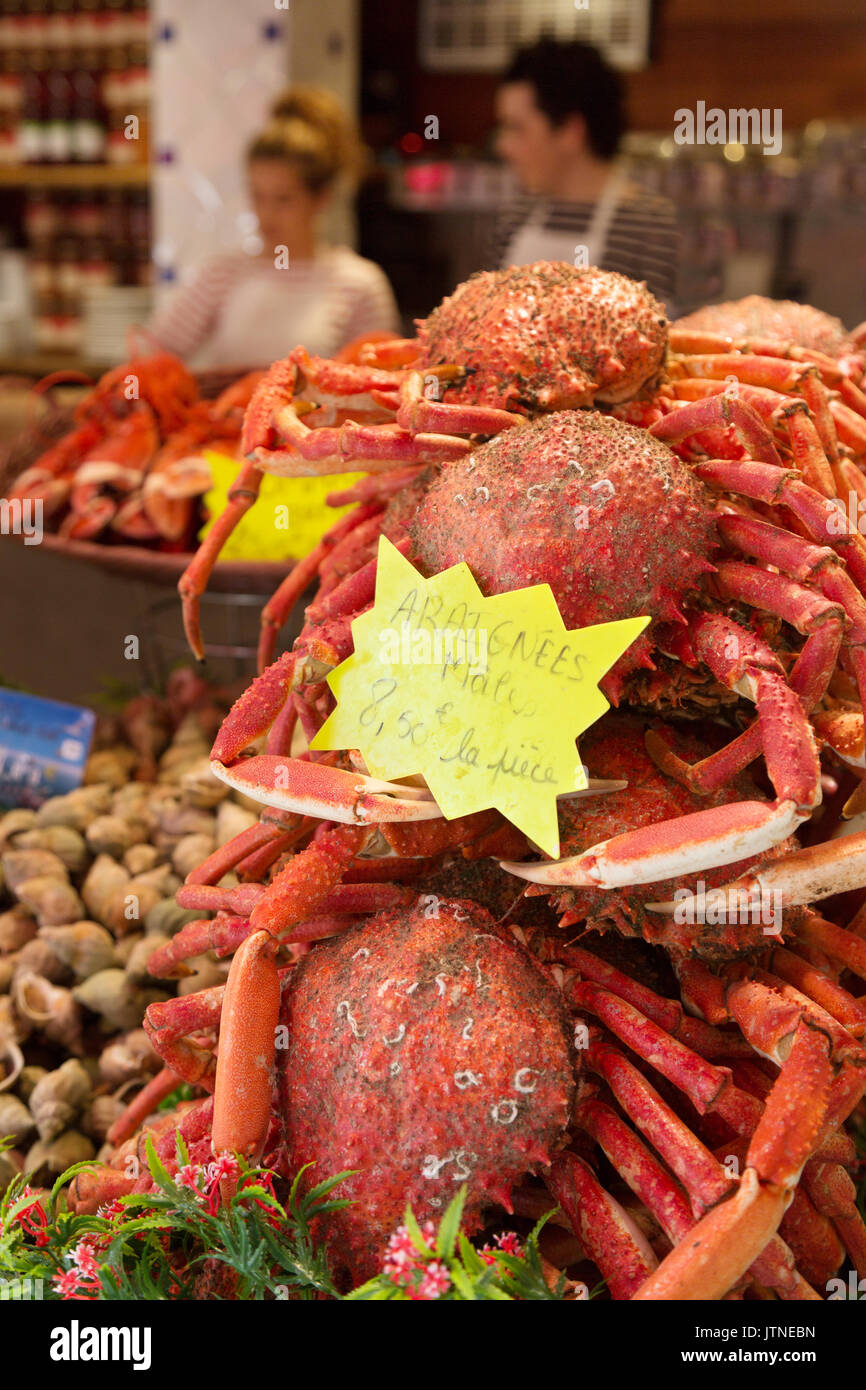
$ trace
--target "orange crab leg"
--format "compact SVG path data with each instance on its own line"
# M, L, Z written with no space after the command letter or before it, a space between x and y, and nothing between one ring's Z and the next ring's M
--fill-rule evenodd
M263 608L261 615L261 628L258 653L258 670L260 675L273 660L273 650L277 636L292 609L315 578L324 560L337 544L369 518L381 516L381 507L375 502L357 507L353 512L339 519L312 551L292 568Z
M603 1188L587 1163L573 1153L565 1152L556 1156L545 1179L547 1186L560 1206L590 1259L595 1263L606 1280L615 1299L629 1299L659 1264L646 1238L619 1203Z
M863 886L866 881L866 831L807 847L768 864L728 884L709 891L704 898L707 907L729 902L736 894L741 902L763 901L762 895L780 892L787 907L810 903L835 894ZM671 901L646 904L649 910L671 915L678 904Z
M108 1130L105 1140L112 1145L119 1145L134 1134L144 1121L178 1086L180 1078L172 1068L166 1066L140 1090L123 1113Z
M656 422L649 429L650 434L672 445L681 442L690 436L708 429L731 426L750 457L779 467L782 463L770 431L753 408L737 398L721 393L680 407Z
M397 424L413 432L424 431L446 431L462 434L491 434L527 424L526 417L505 410L484 406L445 402L429 398L425 390L426 378L420 371L410 371L402 384L400 391L400 401L396 416Z
M229 491L227 507L216 520L178 583L178 591L182 599L184 627L189 645L198 660L204 660L204 648L200 625L199 600L206 588L211 573L227 540L242 518L255 502L261 486L262 474L254 464L245 463Z
M831 1076L827 1036L800 1019L787 1060L770 1093L765 1109L747 1152L747 1165L734 1195L714 1206L652 1273L634 1297L638 1300L719 1300L737 1282L766 1247L789 1204L801 1170L818 1139L826 1116Z
M212 1143L214 1155L238 1152L250 1161L256 1162L262 1154L267 1136L272 1104L272 1068L274 1064L276 1031L280 1009L280 979L276 961L277 944L268 931L256 931L239 948L232 963L223 999L219 1050L216 1067Z
M774 802L735 802L622 833L561 861L529 863L502 862L501 868L531 882L609 888L681 877L684 873L732 863L763 852L787 837L812 811L821 799L820 768L813 735L796 694L789 686L780 663L765 643L721 614L699 613L691 618L690 629L697 655L720 681L754 698L760 717L762 745L777 796Z

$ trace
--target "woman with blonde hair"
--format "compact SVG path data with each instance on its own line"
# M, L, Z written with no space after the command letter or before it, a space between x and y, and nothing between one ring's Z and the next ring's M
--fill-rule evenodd
M361 171L362 149L354 125L335 97L325 89L297 86L284 93L273 106L269 122L247 149L247 168L250 199L258 221L262 248L258 256L240 252L218 256L207 263L189 285L177 291L147 326L147 334L161 347L206 368L263 366L283 356L299 343L314 355L333 356L341 346L363 334L398 330L398 311L387 278L378 266L344 246L324 246L317 237L317 222L339 181L355 179Z

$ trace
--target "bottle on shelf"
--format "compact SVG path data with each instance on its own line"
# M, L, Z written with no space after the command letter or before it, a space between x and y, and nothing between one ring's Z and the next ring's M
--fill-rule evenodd
M74 96L72 126L72 160L81 163L100 163L104 161L106 149L106 129L104 108L102 104L98 54L94 48L81 49L77 56L73 79Z
M48 55L45 49L35 49L26 54L22 91L21 118L18 131L18 157L21 162L37 164L46 159L46 136L48 93Z
M75 93L73 85L73 56L71 50L58 50L53 57L53 63L47 74L46 115L44 137L44 157L48 162L66 164L74 158L74 122Z

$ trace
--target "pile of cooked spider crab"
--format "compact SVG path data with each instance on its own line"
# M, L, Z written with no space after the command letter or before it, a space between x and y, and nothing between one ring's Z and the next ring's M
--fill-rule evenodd
M152 1182L128 1176L127 1157L150 1135L170 1165L179 1127L194 1162L233 1151L292 1175L309 1163L317 1181L347 1169L349 1205L327 1217L322 1236L348 1288L372 1274L406 1207L431 1220L465 1184L464 1229L473 1235L493 1212L532 1218L552 1208L615 1299L821 1298L845 1261L866 1277L866 1230L855 1200L855 1136L866 1079L866 914L847 893L866 887L866 834L845 823L865 803L866 547L846 499L866 495L866 402L862 338L822 315L783 305L726 306L671 326L645 286L604 271L544 263L474 276L419 325L418 339L371 344L353 365L311 358L301 347L265 374L245 413L242 468L228 505L180 584L192 646L203 654L196 604L225 537L253 502L262 474L368 473L332 501L356 504L285 579L262 613L261 672L227 717L211 750L214 774L262 804L261 820L192 871L177 899L202 912L150 960L152 974L174 976L205 949L233 957L226 986L151 1005L144 1024L165 1065L114 1127L108 1166L77 1178L74 1199L81 1211ZM612 708L580 741L589 788L559 802L562 857L548 861L495 811L445 821L426 785L373 779L357 751L318 754L308 747L334 703L325 677L352 651L352 620L373 603L379 536L385 535L426 575L465 560L486 595L548 582L568 628L646 614L652 622L602 682ZM312 583L304 629L290 651L272 660L281 623ZM152 1115L181 1078L202 1093L181 1111Z
M27 438L24 442L27 465L12 479L7 501L36 504L62 537L72 540L111 540L168 549L181 549L194 537L200 522L199 498L212 486L210 469L202 451L209 447L233 455L239 443L244 409L262 373L256 371L240 378L213 400L201 398L199 383L178 358L166 352L128 362L106 373L76 406L70 428L34 458ZM42 380L33 390L42 395L71 376L80 381L80 374L60 372Z

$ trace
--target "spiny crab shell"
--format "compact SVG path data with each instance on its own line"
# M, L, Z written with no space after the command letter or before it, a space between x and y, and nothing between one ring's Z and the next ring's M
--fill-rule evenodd
M750 295L738 300L705 306L676 321L675 327L721 333L736 339L763 338L792 343L821 351L831 356L838 356L847 346L849 335L842 321L810 305L788 300L775 300L757 295Z
M646 718L611 711L580 738L580 756L593 776L626 780L628 788L602 797L560 802L561 855L566 856L617 834L741 799L760 799L761 795L748 774L742 774L730 785L707 796L698 796L660 771L645 748ZM646 911L646 902L672 900L678 890L696 891L699 879L707 891L736 879L763 862L797 849L796 841L786 840L769 854L672 880L611 891L566 888L555 894L554 904L569 927L581 921L594 930L614 929L626 936L641 936L645 941L721 963L780 942L781 935L767 934L784 923L769 919L769 905L761 904L765 917L730 914L734 920L688 922ZM696 729L661 725L654 731L681 757L693 764L709 753L712 745ZM790 929L799 910L785 907L784 926ZM550 890L529 886L528 897Z
M566 1131L575 1089L572 1029L558 988L514 939L471 900L441 899L430 905L388 912L319 945L297 964L285 989L281 1014L290 1038L282 1071L282 1110L291 1172L310 1162L312 1183L347 1169L358 1170L339 1189L353 1204L328 1218L326 1236L333 1258L361 1280L377 1272L388 1239L410 1203L419 1221L438 1218L463 1182L467 1187L464 1230L479 1228L482 1210L492 1200L507 1200L508 1189L521 1175L547 1163Z
M551 587L567 629L642 615L664 623L682 624L682 603L712 566L709 557L716 542L715 521L704 490L687 465L645 431L594 412L561 412L497 436L463 459L445 465L421 499L411 531L414 553L428 573L436 573L465 560L482 590L489 595L544 583ZM655 635L652 624L633 644L604 681L605 694L618 701L624 679L640 666L650 667Z
M667 349L667 321L663 309L642 283L593 267L577 268L564 262L541 262L473 275L417 326L424 364L456 363L468 369L469 375L448 391L446 399L532 413L624 401L657 382Z

